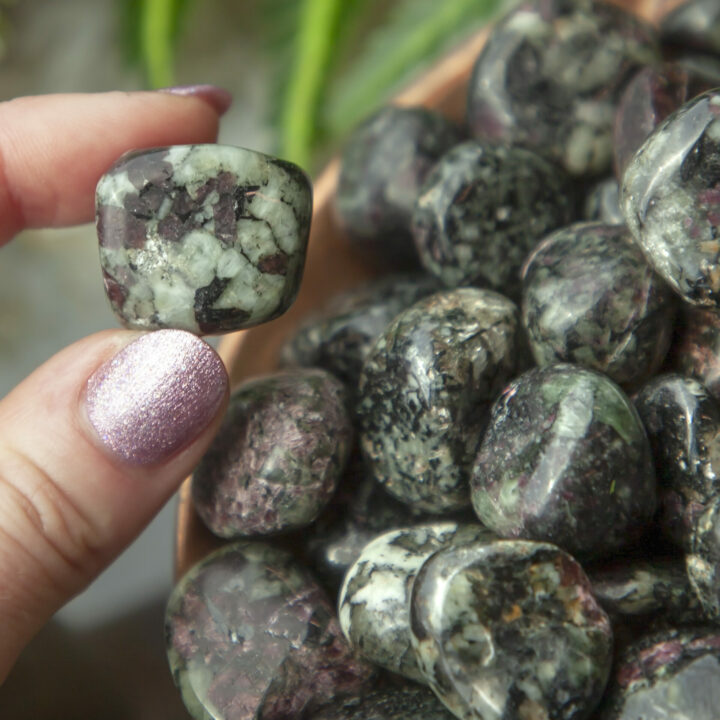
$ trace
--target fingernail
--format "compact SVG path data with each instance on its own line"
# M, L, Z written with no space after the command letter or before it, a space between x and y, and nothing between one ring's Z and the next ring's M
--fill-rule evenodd
M142 336L128 345L98 369L88 380L85 398L88 417L101 442L110 453L132 464L147 465L161 462L192 443L212 421L223 402L228 386L228 378L223 363L212 348L196 336L181 330L161 330Z
M204 101L209 105L221 116L227 111L232 102L232 97L231 93L224 89L208 84L199 84L195 85L188 85L163 88L158 91L175 95L196 97Z

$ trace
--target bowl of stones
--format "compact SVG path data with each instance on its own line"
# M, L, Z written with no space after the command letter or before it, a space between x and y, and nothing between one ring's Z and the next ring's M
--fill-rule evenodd
M717 0L650 0L609 4L595 0L525 0L443 60L354 131L341 153L313 183L293 164L237 148L167 148L123 158L98 186L98 226L105 283L114 309L131 328L177 327L201 334L227 333L218 347L234 386L228 413L214 442L180 493L175 564L177 584L168 602L165 627L170 670L191 716L197 720L461 720L717 719L720 699L720 5Z

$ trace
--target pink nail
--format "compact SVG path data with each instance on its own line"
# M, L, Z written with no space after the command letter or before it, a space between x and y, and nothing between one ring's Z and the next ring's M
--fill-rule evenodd
M195 85L188 85L165 88L160 89L159 92L182 96L196 97L204 101L209 105L221 116L227 111L231 104L233 99L231 93L224 89L208 84L199 84Z
M192 334L177 330L160 330L143 336L129 344L114 357L102 365L89 379L86 390L86 403L88 417L101 442L110 453L131 464L146 465L161 462L192 443L212 421L223 402L228 386L228 378L223 363L211 347Z

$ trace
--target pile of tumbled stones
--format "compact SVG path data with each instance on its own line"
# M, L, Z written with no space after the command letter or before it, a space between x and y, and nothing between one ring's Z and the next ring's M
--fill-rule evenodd
M192 478L195 508L212 533L232 541L197 565L178 583L167 608L167 638L171 668L189 710L197 720L418 720L715 719L720 717L720 200L720 88L720 12L718 0L692 0L667 16L657 31L615 5L585 0L524 1L495 26L473 69L464 128L426 109L387 107L358 127L344 151L335 207L350 237L384 268L403 269L338 299L288 340L282 352L283 371L236 388L224 425Z

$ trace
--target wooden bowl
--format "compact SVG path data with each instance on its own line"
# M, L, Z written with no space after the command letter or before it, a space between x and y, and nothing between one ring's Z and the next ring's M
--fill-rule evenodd
M316 180L314 187L314 210L303 283L295 303L285 315L269 323L226 336L219 345L219 352L228 369L233 387L245 379L273 371L277 366L277 354L282 345L308 314L322 306L334 295L360 284L375 274L374 268L348 241L336 219L333 206L333 198L338 180L339 162L337 158L332 160ZM463 120L466 90L472 67L487 37L488 29L484 29L428 70L403 92L396 96L393 102L398 105L415 106L419 105L438 110L458 121ZM179 491L175 556L175 576L179 577L194 564L223 543L209 532L196 514L191 501L189 477ZM617 4L632 10L653 23L684 0L615 0Z

